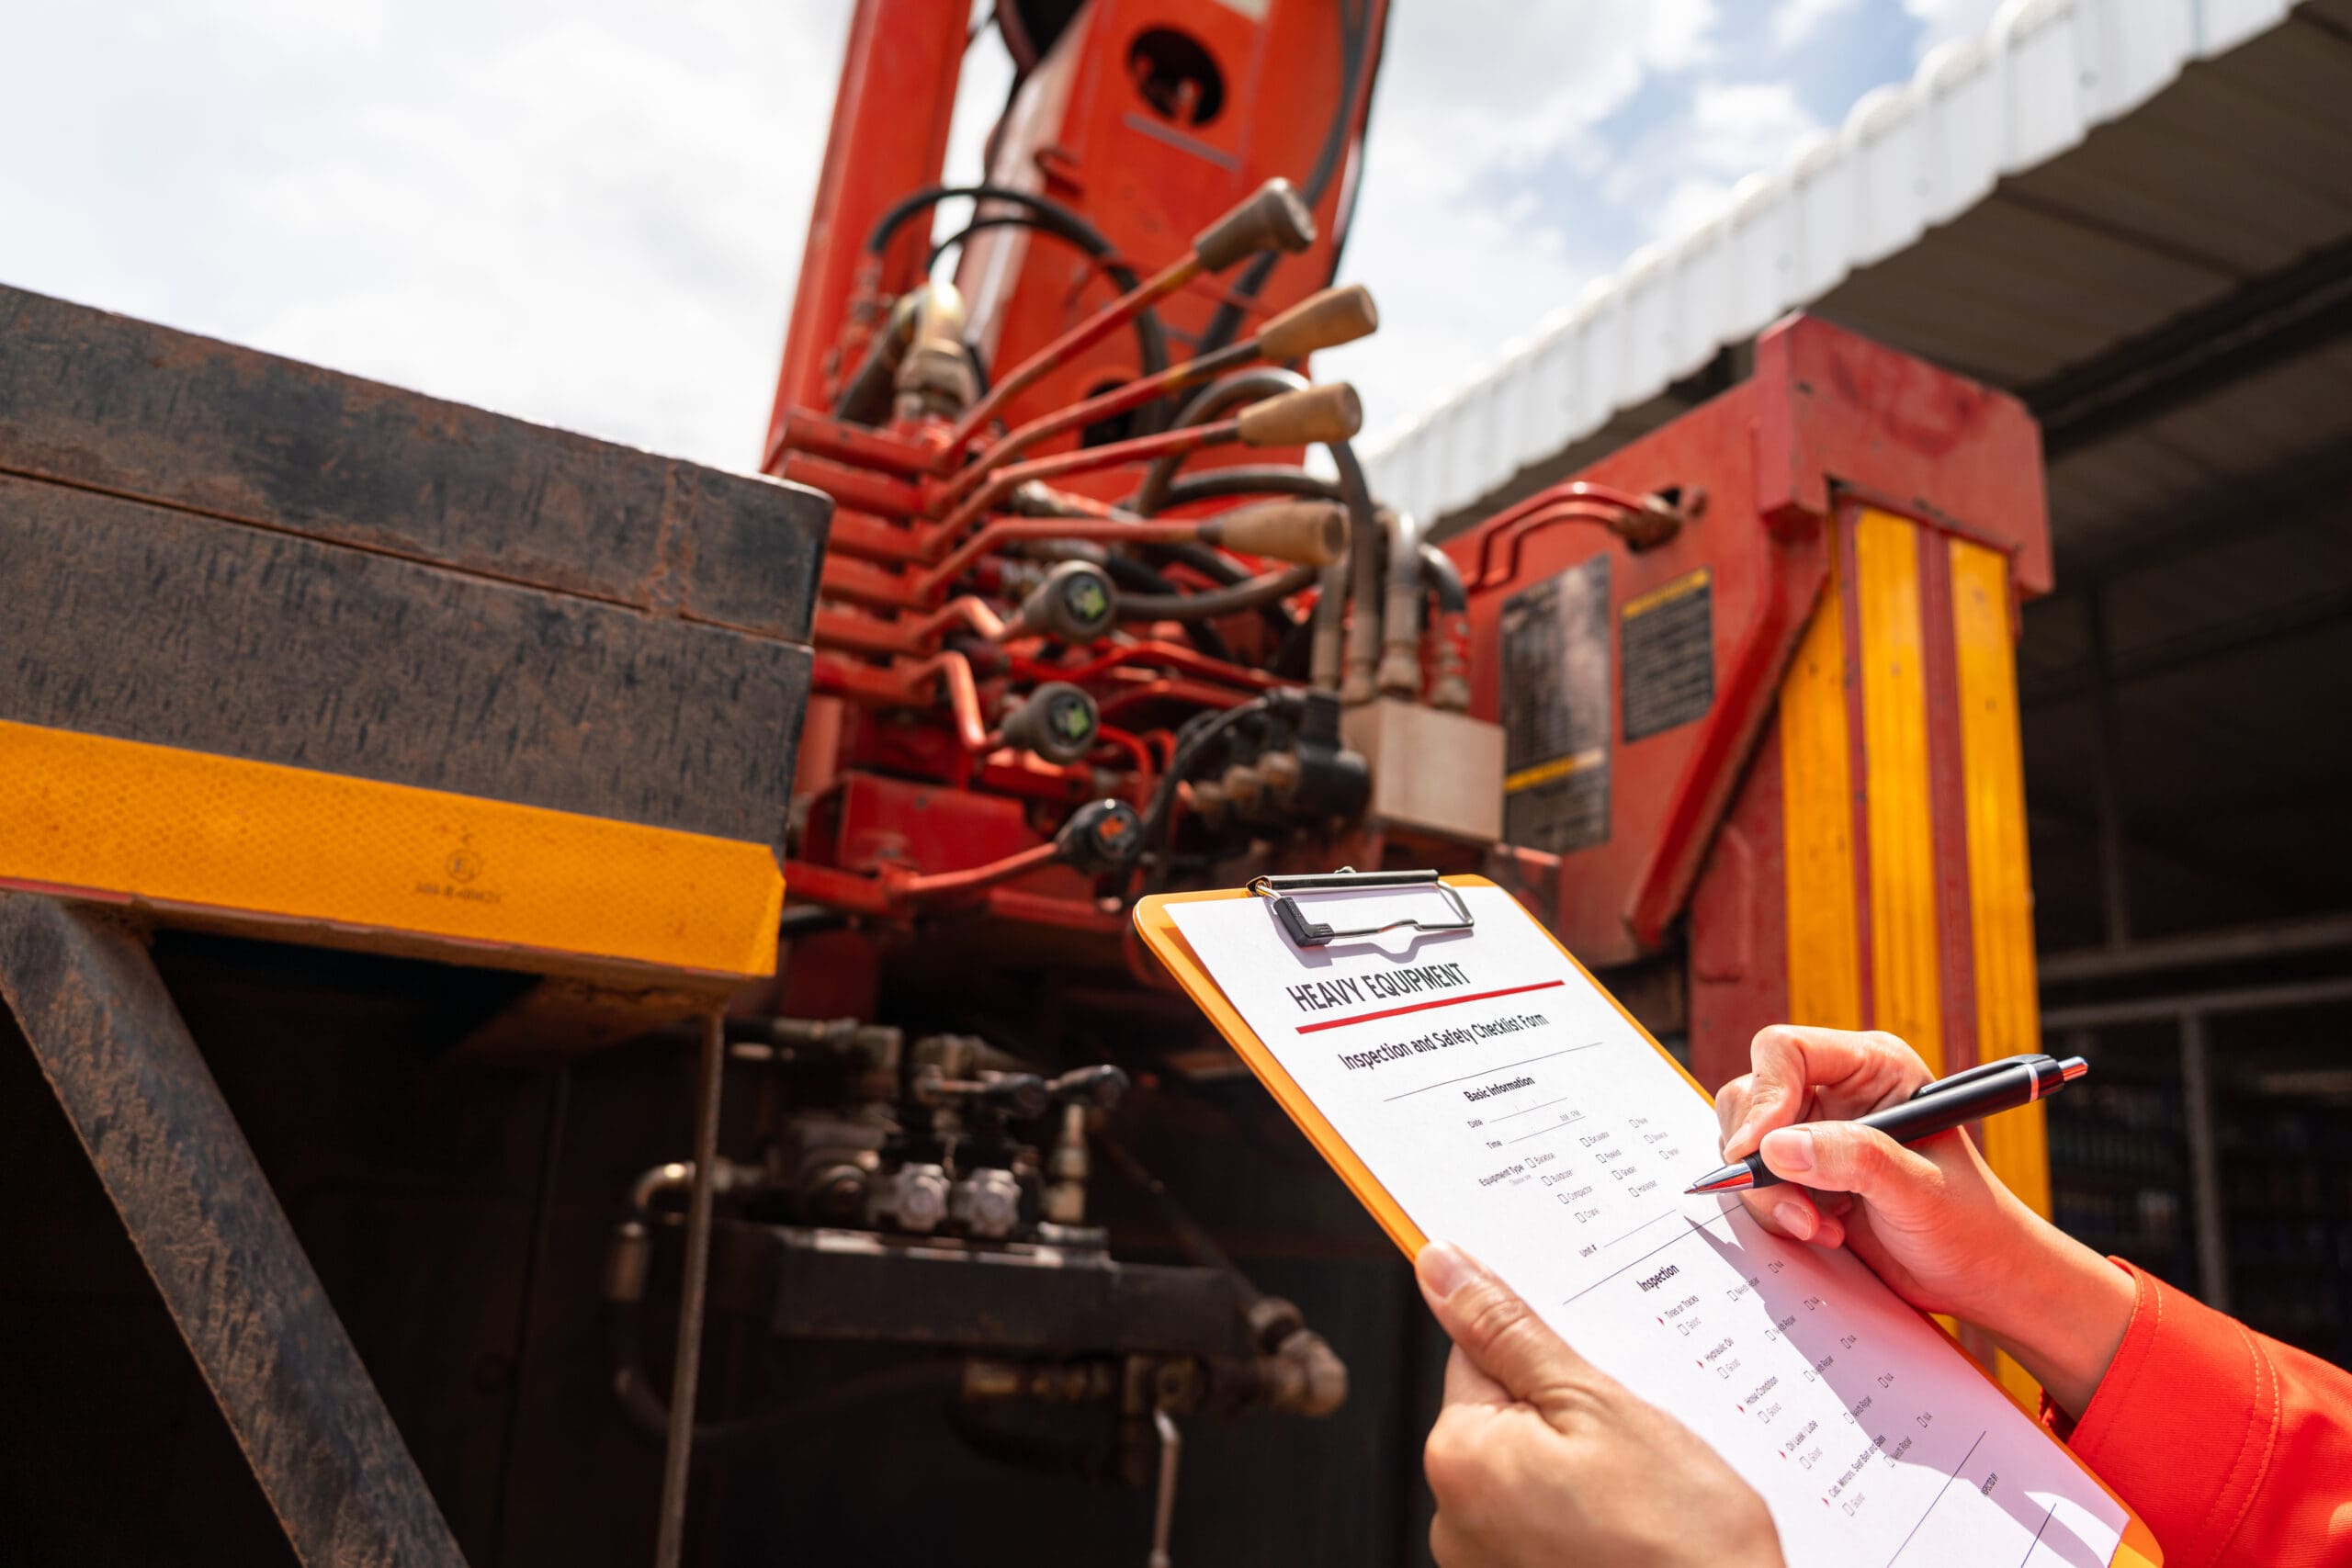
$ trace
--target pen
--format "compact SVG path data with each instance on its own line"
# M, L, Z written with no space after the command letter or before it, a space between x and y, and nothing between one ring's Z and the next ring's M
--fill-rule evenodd
M1912 1144L1995 1113L2035 1102L2086 1074L2089 1065L2081 1057L2059 1059L2041 1054L2025 1054L1982 1065L1922 1086L1908 1100L1854 1120L1882 1132L1900 1144ZM1734 1192L1777 1185L1783 1179L1767 1168L1758 1151L1744 1160L1717 1169L1686 1190L1686 1194Z

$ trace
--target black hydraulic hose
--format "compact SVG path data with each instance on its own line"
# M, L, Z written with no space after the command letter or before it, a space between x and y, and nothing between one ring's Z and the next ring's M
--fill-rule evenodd
M1194 395L1179 412L1171 427L1179 429L1211 421L1229 410L1285 392L1306 389L1309 383L1295 372L1272 367L1248 370L1222 378ZM1166 492L1183 464L1185 454L1171 454L1157 461L1148 472L1129 508L1142 516L1151 516L1167 505Z
M780 917L779 936L782 940L795 940L844 928L849 922L849 916L845 911L819 905L795 905L786 908Z
M734 1417L695 1423L693 1441L697 1449L723 1449L797 1440L818 1434L856 1410L878 1402L923 1396L952 1400L963 1391L965 1374L960 1361L918 1361L891 1367L854 1378L787 1404ZM657 1442L666 1438L669 1408L654 1392L638 1349L638 1312L634 1303L611 1303L608 1330L616 1396L630 1423Z
M1437 546L1423 541L1418 547L1423 579L1442 612L1450 614L1467 614L1466 587L1458 567L1450 555Z
M1298 468L1264 465L1238 465L1180 477L1170 482L1159 506L1163 512L1189 502L1249 496L1276 494L1313 499L1343 500L1339 484Z
M1299 189L1309 210L1318 206L1343 163L1358 91L1369 56L1371 33L1368 15L1340 0L1336 8L1340 35L1341 75L1333 118L1315 163ZM1200 355L1216 351L1236 340L1249 306L1262 290L1281 257L1271 251L1255 258L1238 278L1228 299L1213 316L1195 351ZM1344 235L1333 246L1334 270Z
M1182 565L1207 577L1215 583L1223 586L1248 581L1250 573L1209 546L1191 541L1179 541L1148 547L1157 558Z
M1007 227L1024 227L1050 237L1069 242L1069 236L1058 230L1041 224L1027 213L1000 213L974 219L945 238L935 243L926 255L922 270L927 276L947 251L960 246L975 234L988 230Z
M1220 586L1228 586L1250 581L1250 573L1210 546L1195 542L1180 541L1144 547L1144 552L1150 559L1183 565ZM1296 620L1277 598L1258 605L1261 618L1277 637L1287 637L1296 626Z
M1194 621L1213 618L1276 603L1308 587L1317 580L1320 568L1301 564L1227 586L1196 593L1158 594L1118 594L1117 614L1121 619Z
M865 243L868 254L879 255L886 252L899 229L912 218L945 200L962 197L978 202L998 202L1024 209L1031 225L1078 246L1097 260L1112 283L1124 292L1135 289L1141 282L1136 272L1116 258L1115 246L1076 209L1048 197L989 183L957 186L935 186L918 190L896 203L879 217ZM1165 369L1170 362L1165 329L1155 311L1148 307L1133 320L1143 375Z
M1116 588L1124 592L1130 592L1147 593L1173 594L1180 592L1176 583L1146 563L1116 551L1106 551L1102 564Z
M1208 745L1228 729L1251 717L1283 709L1295 709L1300 694L1287 690L1268 693L1227 710L1204 712L1187 722L1179 731L1170 763L1146 808L1138 833L1146 853L1150 853L1172 827L1172 813L1178 787Z
M1176 583L1146 563L1117 551L1107 551L1102 563L1119 593L1119 602L1124 604L1132 599L1179 601L1185 597ZM1233 656L1229 646L1215 629L1204 625L1186 625L1185 632L1196 649L1206 657L1230 661ZM1159 618L1184 619L1181 615Z
M1381 643L1381 580L1385 562L1384 532L1363 470L1348 441L1326 443L1339 475L1339 482L1350 523L1350 598L1355 613L1349 629L1345 674L1368 680Z

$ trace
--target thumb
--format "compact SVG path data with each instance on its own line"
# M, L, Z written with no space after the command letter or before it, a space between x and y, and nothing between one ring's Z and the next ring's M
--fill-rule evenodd
M1930 1213L1943 1201L1944 1172L1931 1158L1901 1145L1878 1129L1849 1122L1823 1122L1774 1130L1764 1136L1759 1149L1765 1163L1776 1175L1815 1190L1850 1192L1897 1221L1907 1215Z
M1536 1315L1523 1300L1469 1255L1448 1242L1428 1245L1415 1260L1417 1276L1425 1298L1440 1325L1474 1366L1501 1386L1513 1399L1543 1406L1548 1396L1571 1383L1587 1384L1605 1379Z

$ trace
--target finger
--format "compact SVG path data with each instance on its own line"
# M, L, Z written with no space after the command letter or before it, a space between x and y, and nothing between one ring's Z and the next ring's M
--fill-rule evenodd
M1776 1024L1759 1032L1751 1043L1752 1084L1747 1115L1724 1142L1725 1158L1744 1157L1768 1132L1804 1120L1809 1098L1815 1100L1822 1113L1849 1118L1898 1100L1933 1077L1923 1060L1896 1036L1881 1032L1853 1032Z
M1812 1240L1820 1227L1822 1215L1810 1193L1787 1184L1739 1193L1750 1214L1765 1229L1796 1241Z
M1472 1362L1458 1345L1449 1354L1444 1375L1442 1404L1446 1407L1459 1404L1502 1406L1513 1404L1512 1397L1503 1386Z
M1772 1131L1763 1139L1762 1151L1766 1166L1785 1179L1824 1190L1850 1193L1897 1223L1932 1216L1943 1201L1944 1172L1931 1158L1898 1144L1880 1130L1851 1122L1824 1122Z
M1752 1100L1753 1073L1732 1079L1717 1090L1714 1099L1722 1144L1726 1145L1733 1132L1745 1122Z
M1433 1314L1467 1359L1517 1400L1538 1404L1549 1393L1573 1382L1590 1382L1604 1377L1556 1336L1516 1293L1460 1248L1441 1241L1424 1248L1416 1261L1417 1277Z
M1466 1568L1476 1561L1462 1533L1448 1516L1441 1512L1432 1517L1430 1530L1430 1554L1437 1568Z

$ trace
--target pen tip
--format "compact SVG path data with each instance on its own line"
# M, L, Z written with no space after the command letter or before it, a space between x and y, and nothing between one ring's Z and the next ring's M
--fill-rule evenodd
M1706 1179L1686 1190L1685 1195L1713 1194L1728 1191L1745 1190L1754 1186L1756 1178L1750 1170L1743 1166L1730 1168L1716 1176Z

